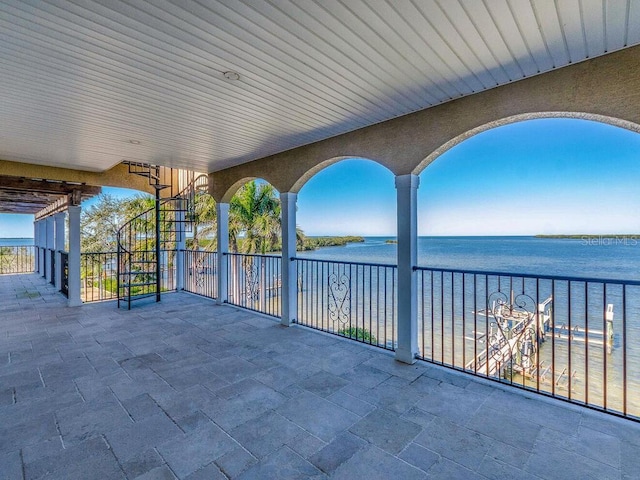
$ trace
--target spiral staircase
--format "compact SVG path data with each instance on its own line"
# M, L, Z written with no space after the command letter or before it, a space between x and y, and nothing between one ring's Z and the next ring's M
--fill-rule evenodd
M195 176L192 171L189 178L176 181L176 170L166 169L150 164L134 162L126 162L129 167L129 173L146 177L155 191L154 206L140 213L125 223L119 230L117 236L117 288L118 308L124 305L130 310L133 301L146 298L155 297L156 302L161 301L163 267L169 264L170 255L177 255L176 246L184 240L185 233L191 230L195 216L194 206L196 192L206 190L208 179L206 175ZM179 183L187 185L179 191Z

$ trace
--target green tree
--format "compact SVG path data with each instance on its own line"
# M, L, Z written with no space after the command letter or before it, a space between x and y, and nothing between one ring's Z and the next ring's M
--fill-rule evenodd
M115 251L117 247L117 232L120 227L127 219L127 213L124 207L124 200L120 200L108 194L101 194L96 203L82 212L81 221L81 250L85 252L98 252Z
M131 231L137 233L137 238L130 239L135 243L134 249L140 251L147 251L155 249L155 198L149 195L139 194L122 202L125 213L125 223L131 222ZM167 219L167 214L161 210L161 221ZM163 231L169 231L170 227L161 223ZM172 245L163 245L163 247L172 248Z
M259 184L254 180L241 187L231 200L230 205L229 223L230 247L233 252L252 253L266 253L276 250L281 232L280 213L280 203L275 188L269 184Z
M126 215L127 220L131 219L138 215L155 208L155 198L149 195L139 194L123 201L123 205Z
M205 250L214 251L217 245L217 241L214 237L216 230L217 221L216 208L216 202L211 196L203 192L197 192L195 196L193 211L193 236L191 249L199 249L203 245ZM207 241L204 239L210 239Z

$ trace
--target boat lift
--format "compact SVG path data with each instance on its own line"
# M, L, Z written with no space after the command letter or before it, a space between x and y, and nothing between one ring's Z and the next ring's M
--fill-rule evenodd
M526 302L517 302L512 289L509 301L505 300L506 295L500 294L502 298L492 300L490 308L473 313L489 318L488 331L468 340L484 342L488 346L465 366L466 370L493 377L507 377L515 372L529 379L537 378L544 383L554 382L556 386L567 388L570 375L573 381L577 372L569 372L565 366L556 379L549 379L549 372L556 370L536 360L536 354L543 345L547 334L553 335L554 340L577 341L603 346L606 342L608 355L612 353L613 345L613 304L608 304L605 314L606 331L590 329L576 326L570 329L565 325L554 325L553 306L553 297L549 296L546 300L537 304L535 311L530 311L523 307ZM534 304L531 298L525 295L530 304Z

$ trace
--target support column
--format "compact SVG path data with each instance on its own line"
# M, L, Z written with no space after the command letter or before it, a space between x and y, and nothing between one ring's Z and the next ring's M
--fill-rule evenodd
M80 257L80 226L81 206L68 206L69 224L69 241L68 264L68 306L78 306L82 304L81 297L81 280Z
M40 251L40 222L34 219L34 245L35 267L35 272L39 274L41 270Z
M227 302L228 298L228 258L227 254L229 250L229 203L216 203L217 221L217 304L221 305Z
M186 245L185 230L185 211L184 211L186 200L179 200L179 206L176 212L176 223L177 227L176 238L177 238L176 245L176 255L175 259L176 273L176 290L180 291L184 289L184 261Z
M155 266L156 280L156 302L161 302L161 288L162 286L161 269L161 214L160 210L161 202L160 190L156 184L155 201L155 256L156 262Z
M398 244L397 248L398 280L398 343L396 351L396 360L405 363L411 364L415 363L418 351L417 291L416 274L412 268L417 265L417 191L420 178L416 175L409 174L396 176L397 202L397 236Z
M297 193L286 192L280 194L281 209L282 241L282 263L281 267L282 279L281 285L282 295L282 310L281 325L288 326L295 322L297 315L297 279L296 262L291 259L296 257L297 250L296 245L296 209Z
M46 220L42 219L38 221L39 226L38 231L39 229L39 274L44 277L46 270L45 260L46 242L46 234L45 221Z
M52 273L51 265L53 254L53 249L55 248L54 237L54 219L52 216L48 216L45 221L46 227L46 279L48 282L52 282Z
M65 247L65 220L66 212L60 212L54 215L55 229L55 262L56 266L55 279L55 286L59 291L62 287L62 276L63 271L62 264L62 253Z

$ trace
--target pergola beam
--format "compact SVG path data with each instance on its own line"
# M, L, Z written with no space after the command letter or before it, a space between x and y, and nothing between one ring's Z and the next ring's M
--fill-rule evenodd
M56 213L70 204L75 205L83 198L89 198L101 193L101 187L72 182L56 181L34 178L0 175L0 212L13 213L36 214L36 219Z
M9 190L25 191L26 190L46 194L66 195L76 190L80 190L83 194L90 195L98 195L102 188L83 184L72 183L60 181L52 181L44 179L18 177L10 176L0 176L0 189Z

